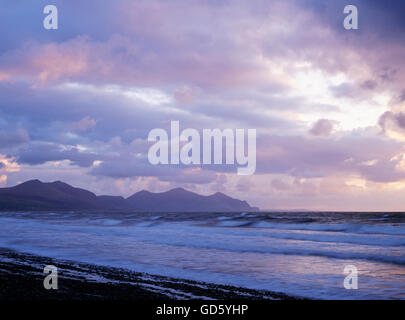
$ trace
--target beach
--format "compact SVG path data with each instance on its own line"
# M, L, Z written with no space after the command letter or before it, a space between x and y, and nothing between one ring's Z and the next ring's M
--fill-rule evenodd
M0 216L0 248L4 248L1 261L2 299L14 296L19 299L27 295L32 298L50 297L64 299L252 299L258 300L293 297L334 300L404 299L405 254L404 214L398 213L364 213L310 212L284 213L280 212L240 213L169 213L158 215L154 213L102 212L3 212ZM43 270L46 265L55 265L59 270L59 290L43 290L42 282L45 277ZM347 290L344 285L346 266L354 266L358 274L358 290Z
M231 286L220 285L161 276L144 273L139 273L124 269L93 265L64 260L54 259L18 252L0 247L0 300L18 301L23 300L29 301L36 300L56 300L65 301L69 300L88 301L106 300L110 301L141 300L187 300L191 299L214 300L294 300L298 298L279 293L262 290L255 290ZM55 265L58 269L58 289L46 290L42 284L47 274L43 274L43 268L47 265Z

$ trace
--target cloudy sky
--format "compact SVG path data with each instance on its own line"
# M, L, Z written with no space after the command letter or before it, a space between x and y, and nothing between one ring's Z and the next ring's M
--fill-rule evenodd
M180 186L205 195L220 191L265 209L373 210L405 210L405 2L370 0L332 1L310 0L134 0L28 1L0 0L0 187L11 186L23 181L36 178L46 181L62 180L75 186L86 188L98 194L129 195L140 190L163 191ZM149 131L154 128L169 128L172 120L180 121L180 128L253 128L257 130L257 170L253 176L238 176L235 169L228 166L181 167L177 166L151 166L147 159ZM43 9L46 4L55 4L59 12L59 30L45 30ZM355 4L359 11L359 30L345 30L343 8L348 4Z

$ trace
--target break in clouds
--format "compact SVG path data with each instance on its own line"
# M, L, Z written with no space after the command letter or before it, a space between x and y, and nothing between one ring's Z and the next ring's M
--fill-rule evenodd
M405 4L399 1L386 7L382 1L351 1L358 8L359 30L346 30L343 26L345 1L328 2L312 0L298 1L112 1L101 5L89 0L81 2L81 7L65 1L53 1L59 13L58 30L45 30L42 24L45 1L32 1L22 9L12 0L3 2L11 12L0 20L0 180L1 186L9 186L28 179L61 180L99 193L127 195L141 189L160 191L179 186L204 193L220 191L244 199L262 208L355 209L400 209L405 186L404 135L404 111ZM179 121L184 128L204 129L253 128L257 133L256 171L253 176L236 175L237 165L183 165L154 166L148 162L148 133L156 127L169 132L171 121Z

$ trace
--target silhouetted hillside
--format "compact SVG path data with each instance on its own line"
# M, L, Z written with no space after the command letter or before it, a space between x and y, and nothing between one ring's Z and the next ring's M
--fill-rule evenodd
M220 212L257 211L257 208L250 207L246 201L237 200L218 192L218 193L208 196L204 196L179 188L173 189L169 191L160 193L154 193L147 191L140 191L131 196L126 199L119 196L97 196L88 190L73 187L63 182L58 181L50 183L45 183L38 180L31 180L15 186L7 188L0 188L0 210L124 210L158 212L211 212L216 211Z

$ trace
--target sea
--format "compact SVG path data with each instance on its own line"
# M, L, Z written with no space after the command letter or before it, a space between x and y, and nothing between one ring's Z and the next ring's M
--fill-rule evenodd
M1 212L0 217L0 247L43 256L79 262L123 268L139 272L200 281L281 292L292 296L319 299L405 299L405 213L375 212L314 212L200 213L158 213L91 212ZM345 278L349 275L353 284L355 273L348 274L344 271L348 265L357 269L357 289L347 289L344 285Z

